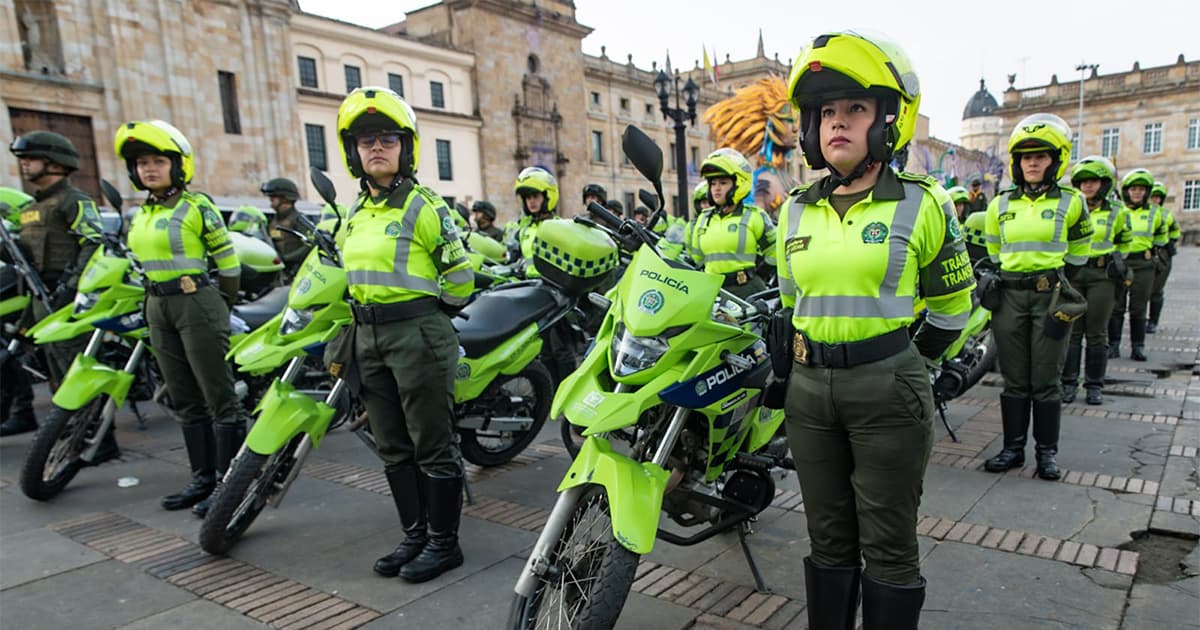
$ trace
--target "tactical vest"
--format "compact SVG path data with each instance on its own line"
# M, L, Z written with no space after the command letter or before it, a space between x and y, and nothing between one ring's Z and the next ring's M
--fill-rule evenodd
M20 213L21 241L29 250L32 255L32 263L45 282L53 282L76 257L80 248L79 237L70 233L79 216L82 204L89 204L93 210L95 204L81 191L72 186L66 179L51 187L52 191L48 196L35 201Z

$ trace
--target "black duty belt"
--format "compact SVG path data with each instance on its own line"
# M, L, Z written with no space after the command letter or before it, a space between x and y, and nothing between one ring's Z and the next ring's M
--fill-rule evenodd
M910 342L907 328L900 328L888 333L864 340L837 344L827 344L810 340L801 332L797 331L794 338L793 355L795 363L809 367L826 368L846 368L878 361L892 356L906 349Z
M723 288L727 288L733 286L741 286L750 282L753 277L754 269L748 268L738 271L724 274Z
M154 296L163 297L196 293L199 288L212 285L212 281L208 275L197 274L199 275L184 275L174 279L162 282L150 282L147 291Z
M1001 286L1005 289L1014 289L1033 290L1040 293L1052 290L1059 281L1059 270L1053 270L1023 273L1019 272L1000 272Z
M431 297L423 297L408 301L385 304L352 304L351 308L355 322L359 324L382 324L410 319L420 316L434 313L439 311L437 298Z
M1103 269L1108 265L1111 260L1111 255L1107 254L1102 254L1104 255L1095 256L1088 259L1086 266L1089 267L1099 268Z

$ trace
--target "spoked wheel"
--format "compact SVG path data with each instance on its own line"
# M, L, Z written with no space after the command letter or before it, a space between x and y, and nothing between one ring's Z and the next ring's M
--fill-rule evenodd
M509 627L515 630L606 630L614 626L633 583L640 556L628 550L614 539L606 492L603 487L592 485L582 493L573 514L547 561L548 566L532 597L516 596L512 606Z
M538 361L534 361L513 376L501 377L478 399L468 404L474 407L485 408L491 414L532 418L530 429L519 431L507 431L464 429L460 430L462 456L472 463L484 467L500 465L509 461L523 450L534 440L544 424L548 415L554 393L554 387L548 370Z
M285 481L296 462L294 455L305 434L301 434L293 439L288 445L269 456L256 453L247 449L234 461L233 468L226 482L221 485L211 503L200 530L199 541L202 548L209 553L217 555L225 554L234 546L279 489L277 484Z
M42 501L49 500L61 492L85 464L79 457L88 446L86 438L99 428L104 408L109 398L103 395L93 399L78 410L71 410L55 407L47 420L41 424L27 454L21 474L20 483L23 493L29 498Z

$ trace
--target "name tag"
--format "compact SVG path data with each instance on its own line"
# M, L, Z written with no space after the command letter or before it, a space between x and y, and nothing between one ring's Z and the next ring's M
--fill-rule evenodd
M34 223L40 221L40 210L29 210L21 213L20 216L20 223L23 225Z

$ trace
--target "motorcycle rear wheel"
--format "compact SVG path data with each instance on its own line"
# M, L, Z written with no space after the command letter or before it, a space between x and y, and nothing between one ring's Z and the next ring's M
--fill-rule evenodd
M108 396L102 395L93 399L78 410L68 410L56 406L39 428L26 456L20 479L21 490L28 498L40 501L49 500L61 492L85 464L79 457L88 446L85 439L89 433L99 427Z
M295 453L304 434L297 436L283 448L269 456L246 450L235 460L232 471L225 482L219 487L200 529L199 540L201 547L207 552L214 555L223 555L233 548L277 491L276 482L286 479L295 463Z
M508 628L515 630L608 630L615 625L633 583L640 556L628 550L613 537L607 494L602 486L592 485L581 494L570 520L554 547L548 560L550 567L540 581L532 597L516 595L512 603Z
M489 387L489 391L498 391L510 396L516 396L533 399L525 405L525 410L533 422L528 430L507 432L484 431L472 429L460 429L462 455L468 461L482 467L498 466L512 460L535 439L546 421L554 393L554 386L547 368L535 360L515 375L501 377ZM521 391L509 391L509 387L521 385Z

